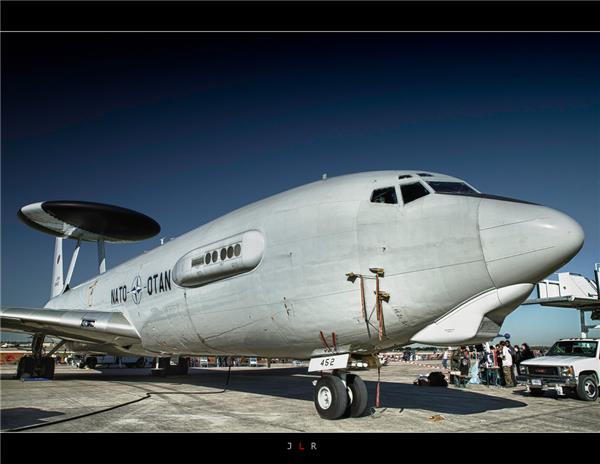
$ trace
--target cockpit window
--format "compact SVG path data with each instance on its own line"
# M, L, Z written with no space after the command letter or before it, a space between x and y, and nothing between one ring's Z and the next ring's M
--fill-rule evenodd
M470 187L464 183L460 182L451 182L433 181L429 181L428 184L434 189L436 193L478 193Z
M417 173L418 176L423 177L432 177L433 175L429 173L421 172L422 173Z
M419 181L415 183L401 185L400 189L402 194L404 204L406 204L416 200L430 193Z
M388 187L380 189L374 190L371 197L371 202L375 203L379 203L396 204L398 203L396 192L394 187Z

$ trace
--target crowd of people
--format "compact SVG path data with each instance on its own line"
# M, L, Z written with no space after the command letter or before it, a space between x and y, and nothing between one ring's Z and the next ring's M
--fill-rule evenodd
M487 344L483 345L483 351L470 350L468 346L462 346L458 349L453 350L449 347L442 356L442 366L448 370L448 360L450 360L450 367L451 379L456 383L469 376L472 371L473 363L477 363L478 371L481 381L491 385L510 387L516 386L516 377L520 363L535 356L527 343L511 345L510 341L504 340L495 345Z

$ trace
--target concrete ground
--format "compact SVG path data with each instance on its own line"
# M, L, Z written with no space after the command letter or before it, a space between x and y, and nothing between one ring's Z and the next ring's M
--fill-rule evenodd
M307 368L276 364L269 368L232 368L230 383L225 391L227 368L192 368L189 376L151 377L149 369L120 369L84 370L58 365L54 381L28 381L14 380L15 367L2 367L0 371L1 431L39 424L46 424L90 413L100 413L29 430L40 432L344 432L579 432L600 432L600 400L592 403L558 396L552 391L537 399L528 395L524 387L508 388L489 388L483 385L470 385L466 388L417 387L412 384L418 374L426 374L437 369L417 364L397 363L381 368L381 408L364 417L331 421L319 419L312 400L312 380L319 377L307 373ZM376 369L359 373L368 385L370 406L374 406L377 375Z

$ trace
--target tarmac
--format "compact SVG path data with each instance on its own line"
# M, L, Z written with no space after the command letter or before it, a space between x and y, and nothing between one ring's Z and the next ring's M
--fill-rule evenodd
M191 368L187 376L152 377L149 369L124 369L83 370L68 366L57 366L55 381L26 381L14 379L15 366L0 367L0 429L4 432L24 428L23 432L347 432L600 432L600 401L587 402L549 392L541 397L533 397L526 393L525 387L506 388L469 385L465 388L417 386L412 383L418 376L440 369L429 365L395 363L381 368L381 408L374 408L377 377L377 370L357 372L366 382L369 393L369 412L363 417L330 421L321 419L314 408L312 383L319 375L308 374L307 367L278 364L267 367L234 367L227 386L228 368Z

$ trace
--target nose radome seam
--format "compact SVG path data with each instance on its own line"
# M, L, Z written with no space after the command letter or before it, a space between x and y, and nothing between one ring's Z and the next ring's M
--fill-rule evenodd
M502 260L516 257L538 252L552 249L557 247L554 245L552 246L544 247L516 253L512 255L508 255L493 259L486 260L486 263L489 263Z
M476 218L476 222L477 228L479 232L479 243L481 254L486 265L484 267L486 271L492 285L494 286L496 285L492 276L488 269L487 262L486 251L484 247L481 235L480 214L480 209L484 201L481 198L477 205Z
M501 227L524 223L531 222L538 220L548 219L547 215L544 217L536 217L536 218L513 222L500 224L483 228L480 227L479 230L482 231L488 230L496 228Z
M480 224L486 226L480 229L480 239L487 270L496 287L525 282L536 282L555 271L571 259L582 248L584 235L580 225L566 214L542 206L511 205L482 201L479 213Z

